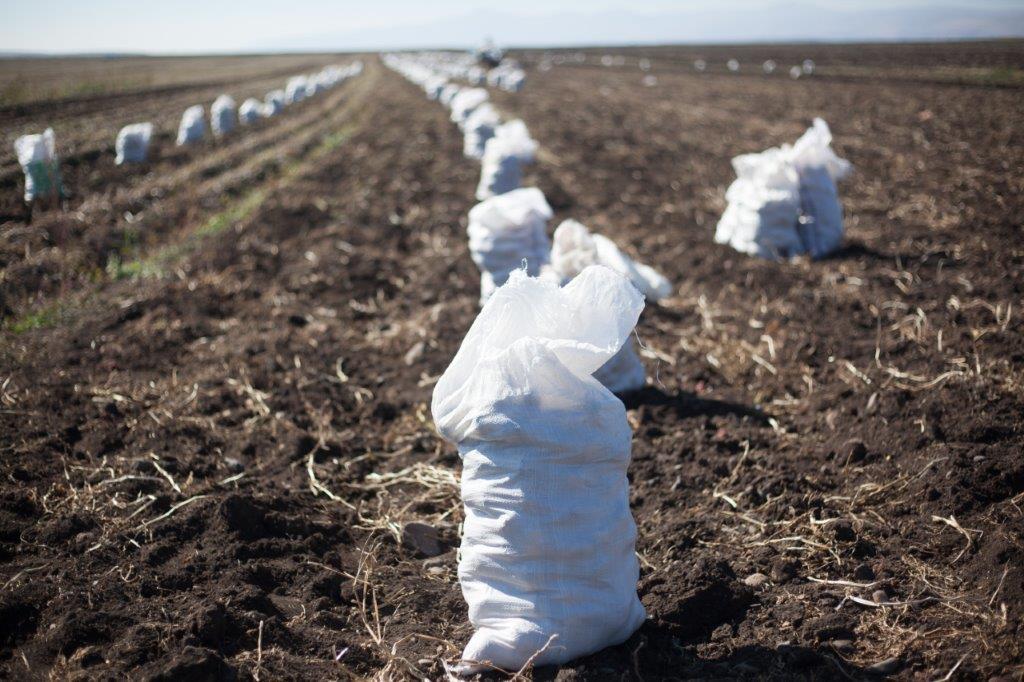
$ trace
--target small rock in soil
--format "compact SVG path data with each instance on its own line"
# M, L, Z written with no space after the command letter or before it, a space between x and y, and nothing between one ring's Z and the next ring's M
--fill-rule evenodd
M873 592L871 598L875 603L883 603L889 601L889 596L884 589L880 589Z
M402 534L402 544L428 557L434 557L443 553L444 549L441 543L437 529L427 524L416 522L405 524Z
M900 663L899 659L894 657L879 662L867 668L866 671L871 674L882 675L890 675L898 670Z
M748 576L743 580L744 584L754 588L761 587L769 581L769 577L760 572L754 573Z

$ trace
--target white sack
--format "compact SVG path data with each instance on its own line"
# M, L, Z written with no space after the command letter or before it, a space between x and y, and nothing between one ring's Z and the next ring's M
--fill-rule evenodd
M493 293L494 289L505 283L512 272L525 266L528 274L537 275L542 266L549 262L550 245L546 232L547 222L554 213L538 188L522 188L484 200L469 211L468 237L471 256L481 271L481 305Z
M487 141L493 137L496 129L501 123L500 116L491 104L485 102L474 110L466 119L463 126L464 132L464 155L469 158L482 159Z
M120 165L127 163L141 163L146 161L148 154L148 150L153 130L153 124L148 122L127 125L120 130L115 141L115 149L116 153L115 164Z
M206 133L205 111L202 105L195 105L186 109L183 115L179 126L176 143L179 146L196 143L203 139Z
M291 78L287 81L285 91L285 103L289 105L300 102L307 97L308 80L306 76L300 75Z
M742 252L770 259L782 259L804 254L819 258L835 250L843 240L842 209L835 183L851 170L850 164L836 156L830 147L831 135L826 122L816 118L814 124L793 146L785 145L761 153L736 156L732 162L738 177L725 194L729 204L716 229L715 241L729 245Z
M521 119L514 119L498 126L495 130L495 137L500 139L510 153L518 157L522 163L533 163L538 147L538 143L530 137L527 127Z
M265 95L263 115L266 117L271 117L280 113L285 106L286 94L283 90L278 89L269 92Z
M832 137L828 126L824 120L816 117L811 128L795 143L790 152L790 158L799 176L800 190L801 214L797 229L805 250L812 258L820 258L836 250L841 245L843 234L843 214L836 183L850 172L852 167L849 162L838 157L830 147Z
M432 414L441 436L456 444L464 465L461 486L465 515L458 576L475 632L463 652L464 672L471 672L484 662L515 672L536 654L534 665L560 664L627 640L646 618L636 591L639 569L635 553L636 529L630 512L627 472L632 437L623 404L591 376L628 338L643 307L642 297L624 278L606 268L592 266L564 288L518 272L486 303L433 392Z
M40 196L62 195L62 190L58 158L55 147L55 134L52 128L48 128L41 134L22 135L15 140L14 146L19 163L24 172L26 184L24 198L26 202L31 202Z
M649 266L637 262L621 251L614 242L600 234L591 233L587 227L574 220L565 220L555 230L551 255L551 265L564 282L570 280L585 268L595 264L604 265L627 277L648 301L657 301L672 294L672 286L668 279Z
M738 176L728 189L726 195L728 205L716 228L715 241L724 244L744 253L770 259L782 259L803 253L803 245L796 228L800 210L799 177L782 149L773 148L758 154L748 154L735 157L731 162Z
M476 192L476 199L482 201L491 197L509 192L519 188L521 181L521 160L508 145L507 141L493 136L486 144L482 160L481 171L481 177Z
M555 230L551 255L551 268L562 284L569 282L587 267L598 264L608 267L629 279L636 289L649 301L657 301L671 294L673 286L665 277L650 267L635 261L623 252L610 240L599 234L593 234L582 224L574 220L566 220ZM646 383L646 371L636 352L634 342L630 341L624 344L618 353L594 374L595 378L615 394L641 389Z
M236 104L233 98L225 94L223 94L216 98L211 108L211 125L213 134L219 137L233 131L236 124Z
M239 122L245 125L251 125L263 117L264 109L264 105L258 100L254 98L248 98L241 105L238 112L239 118Z
M486 90L479 88L464 88L452 97L450 104L452 122L456 123L461 127L474 110L488 100L489 96Z

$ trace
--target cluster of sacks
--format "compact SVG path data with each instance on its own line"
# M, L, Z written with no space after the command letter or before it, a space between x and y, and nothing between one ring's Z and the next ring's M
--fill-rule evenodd
M738 176L726 192L728 205L716 228L715 240L748 254L770 259L784 259L802 255L820 259L834 251L841 245L843 234L843 215L836 182L851 172L851 163L837 156L831 148L832 137L828 126L820 117L794 145L785 145L759 153L736 156L731 162Z
M279 114L285 107L333 87L362 72L362 62L358 61L346 66L329 66L310 76L297 76L288 80L285 89L268 92L263 102L249 97L237 109L233 98L225 94L218 97L210 107L210 126L215 136L222 136L234 130L237 123L248 125ZM14 146L26 180L25 201L30 203L39 197L61 196L63 192L53 128L48 128L43 134L23 135L16 139ZM154 127L150 121L126 125L119 132L115 141L116 165L146 162ZM204 139L207 130L204 106L196 105L186 109L179 125L176 143L180 146L194 143Z
M639 569L635 554L636 529L629 508L627 471L632 438L623 403L614 395L644 387L647 376L630 337L646 300L656 302L672 293L668 279L623 253L612 241L574 220L562 221L549 241L547 227L554 213L539 188L520 188L519 164L533 159L538 149L521 120L502 124L484 89L451 85L428 65L408 56L388 55L384 62L421 86L429 97L446 105L465 134L465 154L484 163L475 206L468 212L469 253L481 272L481 311L433 393L432 412L440 434L456 445L463 460L462 493L465 511L458 575L475 632L463 652L460 672L469 674L495 666L515 672L531 661L536 665L559 664L628 639L646 617L636 591Z
M451 52L438 52L405 53L385 55L385 59L391 59L413 67L443 81L463 81L477 87L486 85L511 92L519 92L526 80L525 71L513 60L499 57L500 63L489 69L483 67L477 56L471 53Z

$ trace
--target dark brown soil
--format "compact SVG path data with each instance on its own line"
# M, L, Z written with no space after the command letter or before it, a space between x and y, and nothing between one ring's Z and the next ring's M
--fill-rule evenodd
M640 592L651 618L630 641L556 670L532 671L537 679L872 679L1020 679L1024 671L1024 253L1019 90L886 82L741 77L663 70L655 87L643 87L639 69L558 68L531 72L523 93L493 95L507 115L522 116L543 148L529 174L562 216L580 219L674 279L678 294L645 312L638 330L653 385L625 400L635 432L631 476L642 569ZM455 573L459 526L458 457L433 433L430 393L476 314L479 279L466 250L465 222L479 172L442 107L372 59L364 74L310 107L308 123L275 125L186 159L159 155L151 175L130 178L101 157L72 183L83 196L81 213L43 212L32 223L75 235L108 234L133 187L160 186L175 169L189 187L138 207L151 229L130 254L150 265L132 276L84 275L87 253L108 273L110 251L78 236L5 256L2 281L11 320L54 305L61 312L28 332L4 331L0 349L0 676L22 679L442 678L471 632ZM710 241L732 174L729 157L795 139L817 114L831 122L837 149L857 170L842 186L849 231L847 248L826 261L777 264L748 259ZM30 265L42 262L62 285L24 285ZM438 535L401 532L407 523L428 523ZM256 160L260 149L277 150L273 167ZM116 179L130 188L102 199ZM4 234L23 223L8 215Z

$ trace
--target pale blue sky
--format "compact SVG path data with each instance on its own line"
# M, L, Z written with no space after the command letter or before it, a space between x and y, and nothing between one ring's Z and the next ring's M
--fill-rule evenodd
M531 41L530 21L540 27L548 15L585 17L590 23L585 30L566 21L565 42L614 40L616 24L628 13L677 22L679 40L699 40L702 34L685 32L686 17L697 13L704 19L709 41L793 38L768 27L759 35L738 27L734 35L730 33L730 15L748 19L777 5L792 11L796 1L828 13L849 12L863 18L882 11L926 12L938 16L937 3L924 0L742 0L635 0L629 3L594 0L514 0L505 4L487 0L403 0L343 1L313 0L229 2L225 0L181 0L160 2L101 0L0 0L0 51L189 53L257 50L367 47L376 42L394 42L380 47L401 47L419 39L430 42L430 28L449 26L443 41L476 42L483 26L500 42L559 42L559 32L546 24L543 40ZM948 0L962 13L953 21L939 16L934 32L948 34L939 37L986 35L1005 26L1008 34L1020 34L1021 25L1006 21L1005 12L1021 12L1021 0ZM627 24L623 29L624 43L672 39L673 33ZM894 38L918 20L901 16L886 36ZM806 35L807 40L837 39L837 27L828 28L822 19L822 35ZM388 27L406 29L389 36ZM494 17L494 27L485 25L487 17ZM813 22L803 33L814 32ZM502 37L503 28L512 35Z

